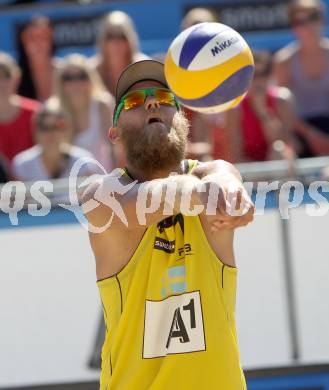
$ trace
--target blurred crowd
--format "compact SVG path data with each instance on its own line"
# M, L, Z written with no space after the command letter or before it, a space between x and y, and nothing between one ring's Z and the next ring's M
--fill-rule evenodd
M147 58L139 49L139 38L132 19L122 11L114 11L103 17L96 43L97 51L93 58L73 53L63 58L55 58L53 47L53 30L47 18L37 17L19 32L19 55L16 60L6 53L0 51L0 181L50 179L66 177L75 161L81 157L94 157L109 171L125 163L120 148L111 144L108 138L108 130L112 123L115 87L119 76L123 69L132 62ZM278 52L254 51L255 73L251 87L246 97L238 107L224 113L207 115L185 110L191 126L187 157L201 160L224 159L234 163L286 159L291 161L300 158L329 155L329 40L323 36L324 17L324 6L317 0L297 0L289 4L288 19L296 39ZM218 22L216 15L208 9L196 8L188 12L181 24L182 30L201 22ZM153 58L163 59L163 53L156 53ZM91 173L87 168L80 173L85 176Z

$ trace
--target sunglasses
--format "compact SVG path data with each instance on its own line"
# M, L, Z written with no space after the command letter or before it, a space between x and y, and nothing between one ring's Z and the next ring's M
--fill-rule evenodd
M37 128L40 132L47 133L55 131L62 131L66 128L66 124L64 118L60 117L57 118L51 123L46 124L42 121L38 123Z
M140 106L144 105L145 101L148 96L153 96L159 104L163 105L176 106L177 110L180 110L180 106L174 95L170 90L163 88L153 87L155 88L149 88L139 89L129 92L123 96L120 100L115 112L114 118L113 122L115 127L117 125L119 116L122 110L122 109L129 110L136 108Z
M312 12L314 13L308 13L310 14L304 16L296 17L292 20L292 26L296 27L303 26L319 21L322 17L320 16L322 15L317 12Z
M106 34L105 35L104 37L106 41L115 40L115 39L118 40L127 40L127 37L122 33L110 33L110 32Z
M83 72L79 73L73 74L63 74L62 77L62 81L65 82L83 81L85 81L89 80L89 78L87 74Z
M57 132L63 131L65 129L61 126L41 126L37 129L41 132L44 133L48 133L56 131Z

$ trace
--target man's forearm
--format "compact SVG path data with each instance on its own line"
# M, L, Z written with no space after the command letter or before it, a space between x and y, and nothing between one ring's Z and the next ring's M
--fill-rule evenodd
M179 213L186 215L197 215L212 210L211 215L218 212L226 214L228 192L243 192L242 181L240 174L234 166L223 161L216 161L211 163L200 164L191 174L177 175L172 175L166 178L157 179L141 183L133 182L128 178L109 175L103 178L97 186L88 190L83 199L85 213L89 221L96 226L103 225L111 218L111 228L117 228L147 226L154 224L169 216Z
M121 183L119 183L117 178L109 176L103 179L103 180L94 191L90 190L85 196L83 201L84 203L91 199L98 202L99 206L89 213L85 207L86 216L89 220L93 219L93 223L96 223L95 219L98 219L98 223L104 224L104 220L114 213L111 227L131 227L143 225L148 226L158 222L168 216L179 213L190 215L195 215L202 212L201 205L202 205L199 193L203 189L201 180L192 175L174 175L167 178L159 179L141 183L132 183L127 181L126 178L120 178ZM118 183L121 187L118 192Z

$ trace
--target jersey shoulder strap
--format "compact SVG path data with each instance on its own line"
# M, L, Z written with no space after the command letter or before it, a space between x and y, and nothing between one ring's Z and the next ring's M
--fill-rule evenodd
M193 169L197 166L198 162L198 160L186 159L185 158L182 162L182 170L184 174L191 173Z
M191 173L193 169L197 166L199 160L185 159L182 162L182 170L184 174L186 174ZM134 179L126 167L125 167L121 169L121 174L124 176L128 177L133 180L135 180Z

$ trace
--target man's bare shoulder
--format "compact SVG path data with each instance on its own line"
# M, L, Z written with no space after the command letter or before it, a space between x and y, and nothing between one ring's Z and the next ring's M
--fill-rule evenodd
M94 199L96 191L98 190L102 182L102 179L100 178L96 180L91 182L79 197L81 202L82 206L92 199Z
M97 280L109 277L119 272L129 261L141 240L146 229L146 226L133 226L115 223L114 211L120 216L120 208L115 210L115 204L108 208L108 201L115 202L115 198L111 198L110 192L116 188L119 193L125 191L126 189L123 183L131 183L130 179L117 172L113 174L103 176L91 183L85 191L82 197L83 209L89 224L89 234L90 242L96 261ZM104 199L104 203L102 203L102 197L106 193L108 199ZM90 212L89 208L94 206Z
M117 222L123 219L125 223L126 218L119 201L122 200L122 196L128 192L134 186L135 182L132 182L130 178L124 177L122 169L115 169L111 174L99 176L92 180L86 189L80 197L83 211L88 221L99 230L99 225L100 226L108 226L109 221L111 220L111 228L123 228L124 224Z

